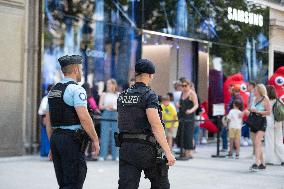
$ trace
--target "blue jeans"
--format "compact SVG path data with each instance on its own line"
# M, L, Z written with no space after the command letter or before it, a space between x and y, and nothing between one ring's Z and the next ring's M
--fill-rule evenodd
M221 133L222 143L223 149L228 149L228 130L225 126L224 129L223 127Z
M45 125L42 124L41 127L41 134L40 149L40 155L43 157L47 157L49 153L50 147L49 139L48 138Z
M108 154L108 148L110 143L111 145L111 151L113 160L115 160L118 156L118 150L116 146L115 145L114 137L114 133L118 131L118 129L117 122L112 121L101 121L101 127L100 146L101 146L100 153L100 157L105 158L106 158ZM102 115L102 118L105 119L117 119L117 112L105 110Z
M199 137L200 127L199 126L195 126L194 131L194 146L196 147L199 143Z
M201 130L202 135L201 133L202 137L207 137L206 133L206 129L204 128L200 128Z
M250 130L248 126L246 125L248 124L244 124L244 127L243 125L241 132L242 130L242 137L249 138L250 138Z

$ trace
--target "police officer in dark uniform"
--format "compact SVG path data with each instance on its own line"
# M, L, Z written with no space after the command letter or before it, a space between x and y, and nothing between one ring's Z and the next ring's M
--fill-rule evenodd
M94 127L93 122L87 110L87 97L85 89L77 84L81 81L82 71L82 57L77 55L70 56L64 56L58 59L64 76L63 80L55 85L48 94L48 100L47 127L48 136L50 140L51 151L49 156L53 161L57 179L60 189L81 189L83 185L86 176L87 170L84 154L85 147L89 140L91 140L93 145L93 149L96 154L98 154L100 149L98 137Z
M170 149L165 137L164 130L161 119L160 108L157 95L148 86L154 76L155 70L154 64L150 61L145 59L140 59L135 66L136 78L136 83L125 91L120 94L118 100L118 125L120 133L115 135L117 144L120 148L119 155L119 189L138 189L142 169L144 171L145 177L149 179L151 183L151 189L166 189L170 188L168 177L168 166L174 165L175 159ZM166 158L163 158L162 153L164 151Z

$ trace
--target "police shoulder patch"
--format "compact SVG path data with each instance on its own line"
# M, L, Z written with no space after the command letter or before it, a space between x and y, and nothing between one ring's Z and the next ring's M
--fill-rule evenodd
M87 98L85 93L81 93L80 92L79 97L82 101L85 101Z

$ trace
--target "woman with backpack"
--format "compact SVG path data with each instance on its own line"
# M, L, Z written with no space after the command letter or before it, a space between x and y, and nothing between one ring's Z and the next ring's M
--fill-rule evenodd
M265 160L267 165L280 165L284 166L284 146L282 141L283 137L282 129L283 121L279 122L275 120L274 112L272 111L271 112L266 118L267 118L267 129L265 135ZM272 110L277 100L277 95L274 86L270 85L266 86L266 87L269 99L270 99L271 106L271 110Z

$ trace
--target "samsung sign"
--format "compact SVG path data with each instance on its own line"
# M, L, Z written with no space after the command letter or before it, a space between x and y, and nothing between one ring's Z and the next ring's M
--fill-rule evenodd
M263 17L262 15L249 12L241 10L236 9L234 8L228 7L228 19L244 23L261 27L263 26Z

